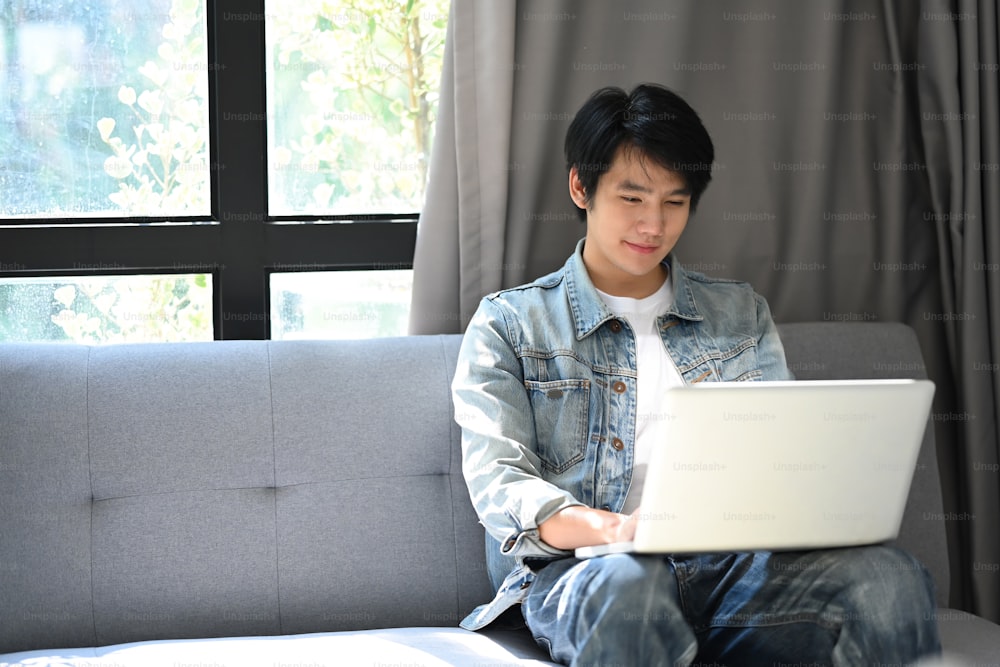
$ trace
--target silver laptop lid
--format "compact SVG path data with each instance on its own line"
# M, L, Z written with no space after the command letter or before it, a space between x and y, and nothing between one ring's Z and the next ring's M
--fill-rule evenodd
M727 550L790 549L869 544L894 538L897 534L934 393L934 384L926 380L854 380L741 383L706 383L674 388L665 393L665 418L670 427L670 440L653 453L640 507L634 550L642 552L689 552Z

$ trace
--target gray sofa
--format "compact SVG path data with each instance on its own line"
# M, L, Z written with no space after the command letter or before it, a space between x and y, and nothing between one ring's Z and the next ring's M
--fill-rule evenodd
M0 344L0 664L123 665L551 665L523 630L498 628L474 634L455 627L460 618L491 595L483 553L483 533L472 511L459 467L459 432L453 421L449 387L459 339L458 335L330 342L225 342L92 347L50 344ZM780 328L791 366L800 379L924 375L913 331L901 325L830 323L785 324ZM944 521L932 435L927 433L900 541L930 567L937 583L940 625L949 654L985 663L1000 657L1000 626L947 607L948 573Z

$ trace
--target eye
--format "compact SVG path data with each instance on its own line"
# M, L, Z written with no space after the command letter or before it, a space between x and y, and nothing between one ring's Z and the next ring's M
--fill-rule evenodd
M667 204L674 206L681 207L679 206L684 206L686 202L685 200L669 200L668 199Z
M627 196L623 196L621 197L625 202L632 203L636 203L640 201L640 199L636 197Z

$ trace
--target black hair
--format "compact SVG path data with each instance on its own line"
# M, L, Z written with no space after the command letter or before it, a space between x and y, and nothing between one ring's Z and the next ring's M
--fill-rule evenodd
M628 93L619 87L605 87L594 92L576 114L567 132L564 147L568 170L576 167L589 207L601 177L609 170L617 150L622 147L638 149L643 157L650 159L660 166L680 175L691 193L690 205L692 213L710 181L714 150L710 136L697 114L680 96L667 88L656 84L641 84ZM585 210L577 209L581 219L586 220Z

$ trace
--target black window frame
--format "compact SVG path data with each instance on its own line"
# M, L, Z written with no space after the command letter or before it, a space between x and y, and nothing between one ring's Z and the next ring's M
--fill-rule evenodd
M329 216L272 216L268 214L267 173L264 0L207 0L210 149L211 211L210 217L43 219L0 219L0 277L92 275L131 275L157 273L208 273L212 275L214 336L216 340L270 339L269 275L273 272L398 269L412 268L418 213Z

